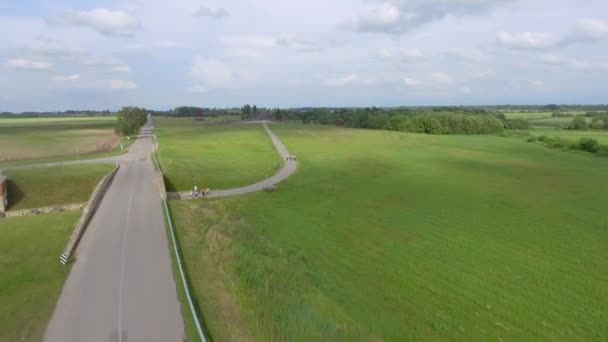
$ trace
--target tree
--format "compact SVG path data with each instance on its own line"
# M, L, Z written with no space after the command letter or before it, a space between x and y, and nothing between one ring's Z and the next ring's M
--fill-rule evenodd
M572 121L568 127L568 129L573 130L587 130L588 128L588 124L586 120L583 116L576 116Z
M251 106L248 104L247 104L243 106L241 110L242 114L242 119L249 119L251 118L252 110Z
M147 112L144 108L132 107L123 107L117 114L116 132L122 135L132 135L137 134L139 130L147 121Z
M251 112L251 116L254 118L256 118L257 113L258 109L257 111L257 107L258 106L254 105L252 110Z

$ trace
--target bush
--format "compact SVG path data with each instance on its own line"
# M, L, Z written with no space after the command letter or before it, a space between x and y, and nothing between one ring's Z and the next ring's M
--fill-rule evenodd
M525 130L529 129L530 125L528 121L523 119L510 119L512 120L507 120L505 123L505 127L506 129Z
M581 138L576 146L576 149L592 153L596 153L600 151L600 146L597 140L590 138Z
M568 127L568 129L573 130L587 130L588 128L588 124L586 120L583 116L576 116L572 121Z
M533 143L531 142L535 142L539 139L533 136L531 137L529 137L525 140L528 142Z
M147 112L145 109L136 107L123 107L117 114L116 132L122 135L132 135L137 133L142 126L146 123L147 119Z

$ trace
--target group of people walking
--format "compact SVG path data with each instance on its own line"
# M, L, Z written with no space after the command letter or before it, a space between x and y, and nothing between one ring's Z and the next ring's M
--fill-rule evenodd
M288 161L293 160L291 161L296 161L297 159L295 155L288 155L287 157L286 155L286 160Z
M199 197L208 195L210 193L210 189L208 187L203 189L199 191L198 187L195 185L191 195L194 198L199 198Z

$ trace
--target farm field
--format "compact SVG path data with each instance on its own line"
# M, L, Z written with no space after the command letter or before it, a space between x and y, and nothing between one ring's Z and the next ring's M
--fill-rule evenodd
M73 159L93 156L106 156L110 153L118 153L115 148L121 143L121 138L114 133L115 118L108 117L100 118L72 118L0 119L0 164L4 166L38 161L42 159L46 161L57 159Z
M0 342L12 342L16 341L33 342L41 341L48 321L53 311L69 269L60 265L58 255L62 251L81 212L67 212L41 216L0 219L0 283Z
M221 125L195 121L191 118L177 119L155 118L156 132L160 147L158 154L159 159L165 174L168 191L183 191L191 189L196 185L213 189L224 189L248 185L273 175L281 167L282 157L277 154L268 135L260 124L231 124Z
M521 137L467 136L435 136L368 130L342 129L327 126L275 125L271 127L300 161L298 173L280 185L278 193L258 193L237 198L170 203L190 280L207 326L215 340L453 340L605 340L608 336L608 219L606 215L608 160L587 154L559 151L524 142Z
M97 184L114 166L109 164L77 165L9 171L5 173L8 177L9 210L14 210L86 202Z

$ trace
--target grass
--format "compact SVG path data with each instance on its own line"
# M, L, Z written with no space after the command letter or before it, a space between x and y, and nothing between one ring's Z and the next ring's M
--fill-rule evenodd
M168 191L184 191L192 188L197 184L199 188L206 187L213 189L225 189L252 184L276 173L282 159L273 148L272 143L262 126L258 124L244 125L229 124L223 125L196 121L191 118L179 119L168 119L155 119L157 128L156 133L160 147L158 156L166 178Z
M299 172L280 186L278 193L257 193L238 198L171 203L189 276L211 333L216 340L231 339L224 322L258 340L606 340L608 336L608 220L605 209L608 205L608 160L578 153L566 153L523 141L520 137L507 138L488 136L434 136L314 126L277 125L272 128L299 158Z
M109 164L92 164L90 165L78 165L10 171L6 172L8 179L9 210L14 210L86 202L94 188L104 175L111 171L114 166Z
M530 130L529 133L534 136L539 136L543 135L551 137L558 137L566 139L573 141L577 141L581 138L592 138L597 140L601 144L608 146L608 131L597 130L581 131L570 130L550 128L538 128Z
M85 157L90 154L97 156L104 156L110 153L118 153L117 147L121 142L121 138L114 133L114 120L103 118L76 118L12 119L0 119L0 164L5 166L23 163L31 163L41 159L52 160L61 158L66 159L73 159Z
M21 341L41 341L48 321L51 316L65 279L70 269L61 266L58 259L81 212L67 212L58 214L52 214L43 216L0 219L0 304L0 341L6 342Z

